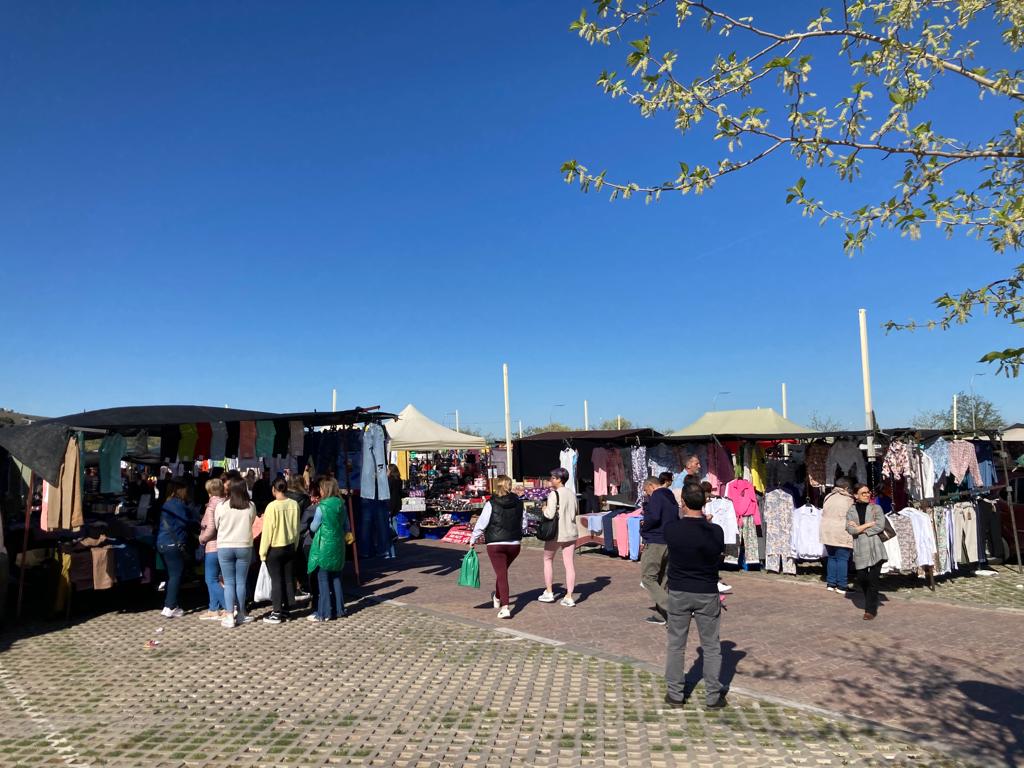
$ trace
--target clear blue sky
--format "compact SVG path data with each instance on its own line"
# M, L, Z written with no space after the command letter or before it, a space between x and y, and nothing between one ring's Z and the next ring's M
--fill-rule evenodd
M787 156L733 177L702 198L610 204L605 195L583 195L560 181L559 164L572 157L621 177L660 181L683 159L711 159L702 145L684 143L666 120L643 121L628 104L610 101L592 85L601 68L622 68L623 48L590 48L566 30L583 2L305 3L63 3L27 0L0 9L0 240L5 288L0 309L0 405L48 415L124 404L197 403L284 410L330 407L330 388L338 387L340 406L379 404L395 411L410 401L439 421L458 407L463 422L496 432L502 429L501 363L510 363L513 419L529 425L556 419L580 425L585 397L594 422L620 414L658 428L680 427L709 409L717 392L719 407L779 406L781 382L789 382L790 415L799 422L815 411L859 427L862 410L857 307L869 309L876 410L883 425L904 424L922 408L940 408L978 372L974 385L1013 421L1024 419L1021 384L975 362L986 350L1020 345L1019 334L988 318L944 334L883 335L884 319L928 318L934 296L997 278L1016 261L969 240L881 238L855 260L842 255L838 230L818 227L784 204L785 188L802 172ZM972 97L946 110L950 133L981 121ZM884 195L898 167L865 182L872 195ZM716 40L696 36L684 43L695 57ZM682 45L662 36L658 49Z

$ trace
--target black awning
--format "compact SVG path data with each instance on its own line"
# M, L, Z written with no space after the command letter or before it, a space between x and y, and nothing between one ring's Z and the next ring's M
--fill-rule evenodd
M64 459L71 430L68 426L60 422L49 421L42 423L5 427L0 430L0 445L8 451L12 456L53 485L58 485L60 470Z

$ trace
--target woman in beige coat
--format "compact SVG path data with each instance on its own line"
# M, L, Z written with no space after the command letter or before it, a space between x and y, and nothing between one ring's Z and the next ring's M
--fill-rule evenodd
M553 563L557 552L561 550L566 582L566 593L560 604L566 607L574 607L573 593L575 585L574 553L578 534L577 522L578 506L576 497L565 485L569 478L568 470L560 467L552 470L550 478L551 492L548 497L543 512L544 518L551 519L558 515L558 534L556 539L545 542L543 559L545 590L537 600L550 603L556 600L553 590Z
M838 478L834 490L824 499L820 531L820 540L827 552L826 574L828 591L845 594L847 590L849 564L854 544L853 538L847 530L847 513L855 502L849 490L850 484L848 478Z

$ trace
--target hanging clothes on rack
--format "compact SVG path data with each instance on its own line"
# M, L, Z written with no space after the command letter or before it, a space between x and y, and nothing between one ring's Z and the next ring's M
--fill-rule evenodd
M791 552L791 547L794 512L794 504L792 496L786 491L778 489L768 493L765 497L762 517L765 535L765 570L790 575L796 575L796 564Z
M978 562L978 542L976 512L973 504L966 502L958 502L953 505L952 513L954 528L953 550L955 561L960 564L964 564ZM953 454L951 445L951 462Z
M994 462L994 454L991 442L987 441L972 441L972 445L974 446L981 479L980 485L984 487L990 487L997 484L997 479Z
M744 549L746 563L756 563L760 561L761 556L756 527L762 523L756 495L753 485L748 481L741 479L735 479L726 485L725 496L733 503L736 513Z
M918 565L918 555L913 522L907 516L894 513L887 516L897 534L901 565L901 572L914 572Z
M910 455L907 443L898 439L891 442L885 454L882 467L882 478L900 479L911 473L911 466Z
M854 481L864 482L868 477L864 458L857 441L849 440L838 440L829 450L826 464L825 485L832 485L838 472Z
M593 448L591 455L591 460L594 470L594 495L599 496L608 496L608 472L607 467L608 463L609 451L602 447Z
M963 482L966 475L970 475L976 487L982 487L982 479L978 462L978 458L973 444L965 440L954 440L949 445L949 454L950 472L958 485Z
M951 507L942 505L934 508L931 512L933 516L936 539L936 575L944 575L952 572L952 564L950 556L952 530Z
M913 498L921 500L934 498L937 479L932 458L924 451L919 450L916 446L911 446L910 453L910 470L907 485L908 491Z
M631 456L632 476L634 492L636 497L636 503L638 507L642 506L643 500L643 483L647 476L647 467L646 448L643 446L636 446L631 449Z
M829 453L829 447L824 441L815 441L806 449L805 462L807 479L810 484L815 487L824 487L826 484L826 466Z
M910 519L912 524L917 558L915 565L919 567L935 565L935 556L937 552L935 533L931 518L919 510L912 508L907 508L897 513Z
M727 562L735 563L738 557L739 541L739 529L734 504L728 499L716 496L708 500L703 510L706 517L714 524L722 528L725 547L725 557Z
M576 474L578 459L578 451L572 448L568 447L559 452L559 465L569 473L568 481L565 483L565 487L574 495L578 492L577 489Z
M950 471L949 452L949 444L944 438L940 437L925 446L924 452L932 459L937 482Z
M47 522L46 530L56 530L77 529L84 524L82 505L82 493L80 468L81 462L79 443L75 437L71 437L68 441L59 477L59 483L55 486L46 484L47 496L45 514Z
M792 518L791 549L791 557L797 560L817 560L827 556L827 552L821 541L821 525L823 510L810 504L806 504L794 510Z
M727 483L734 479L733 462L727 450L717 442L710 444L707 448L706 467L706 478L716 493L721 493Z
M107 436L102 440L99 451L100 488L98 492L106 494L118 494L124 491L121 473L121 461L126 449L126 440L121 434L112 434Z
M750 479L756 491L763 494L766 490L767 474L767 470L764 450L760 446L752 445L750 455Z

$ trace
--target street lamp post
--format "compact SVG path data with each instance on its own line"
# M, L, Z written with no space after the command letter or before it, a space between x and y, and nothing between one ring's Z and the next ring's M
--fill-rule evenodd
M565 407L565 404L554 404L549 411L549 424L553 424L553 409L561 407Z
M717 399L721 395L728 395L732 393L728 391L720 391L714 396L713 400L712 411L716 410Z

